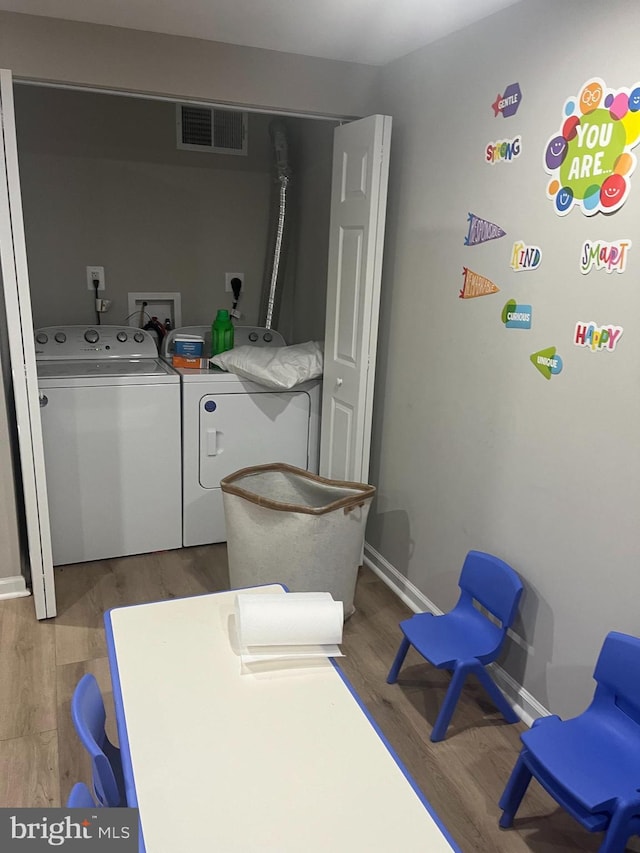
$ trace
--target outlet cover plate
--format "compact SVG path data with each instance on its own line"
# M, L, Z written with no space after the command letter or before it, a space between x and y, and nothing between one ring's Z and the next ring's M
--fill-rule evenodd
M87 289L91 291L95 290L93 282L96 278L99 282L98 291L105 291L105 271L103 266L92 265L94 266L87 266L86 269Z

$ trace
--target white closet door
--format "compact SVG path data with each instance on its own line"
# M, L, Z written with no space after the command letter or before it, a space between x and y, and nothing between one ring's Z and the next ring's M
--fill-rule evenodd
M49 518L33 331L16 141L12 77L9 71L0 69L0 262L3 283L14 398L16 413L32 587L37 619L56 616L56 606Z
M388 178L391 117L376 115L335 128L334 142L325 342L321 442L319 471L322 476L365 483L368 478L382 260Z

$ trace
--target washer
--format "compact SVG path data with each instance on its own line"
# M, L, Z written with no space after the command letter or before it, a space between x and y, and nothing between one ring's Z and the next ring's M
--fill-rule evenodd
M34 332L54 566L182 547L180 377L158 355L156 345L149 333L126 326L61 326L40 328Z
M244 467L273 462L284 462L317 473L318 468L322 379L311 380L287 391L276 391L218 369L178 369L182 384L183 472L183 545L188 546L227 541L220 479ZM235 345L285 346L284 338L276 331L250 326L241 326L234 329ZM181 334L197 334L205 337L205 351L210 352L210 326L191 326L173 330L166 339L163 351L170 359L174 336Z

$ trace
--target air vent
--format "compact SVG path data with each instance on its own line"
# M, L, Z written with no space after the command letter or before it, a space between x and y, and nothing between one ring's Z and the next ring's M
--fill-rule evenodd
M247 113L208 107L178 104L176 108L177 140L177 148L182 149L220 153L247 155Z

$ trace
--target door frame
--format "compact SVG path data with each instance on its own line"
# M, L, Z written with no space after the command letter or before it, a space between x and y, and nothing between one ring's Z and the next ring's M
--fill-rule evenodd
M10 71L0 68L0 253L14 401L17 427L30 572L36 617L42 619L56 616L56 606L48 504L33 331L33 325L18 163L13 94L13 79Z

